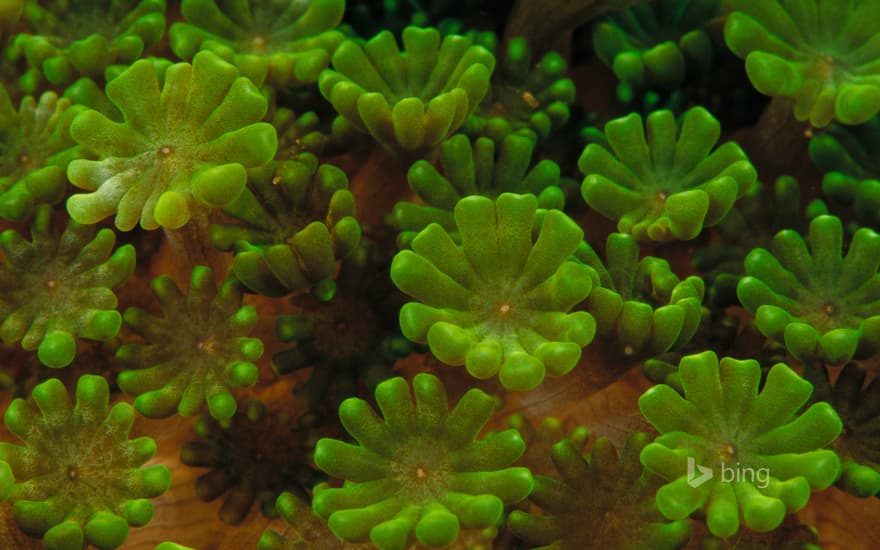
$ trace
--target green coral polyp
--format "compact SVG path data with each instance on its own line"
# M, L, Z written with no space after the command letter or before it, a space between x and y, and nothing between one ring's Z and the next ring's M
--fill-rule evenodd
M826 131L814 136L809 142L809 154L814 164L825 173L822 180L822 193L837 205L851 206L854 216L853 225L880 228L880 118L875 117L865 123L857 126L845 126L838 124L831 124Z
M679 370L684 396L667 385L654 386L640 397L639 406L644 417L662 434L640 452L641 463L668 481L657 493L656 503L663 516L675 520L684 519L699 509L705 513L709 530L713 535L726 538L738 533L741 524L756 531L767 532L777 528L786 516L803 508L809 500L810 492L825 489L834 482L840 472L840 460L835 452L824 448L837 438L842 428L841 419L827 402L816 403L801 411L812 393L812 385L782 363L772 367L760 392L761 368L757 361L723 357L720 362L714 352L708 351L681 359Z
M740 280L736 291L745 309L755 313L757 325L763 334L784 343L789 352L799 360L807 362L819 360L834 364L841 364L851 359L872 357L880 351L880 315L876 314L876 303L880 298L878 266L880 262L880 235L864 227L854 234L846 256L842 257L843 229L840 219L833 216L821 216L810 222L808 243L794 230L781 230L773 239L772 252L762 248L755 249L745 258L746 276Z
M75 9L65 0L27 1L23 18L34 29L35 33L23 33L16 36L9 53L12 58L25 57L32 69L23 76L24 87L32 91L39 83L40 71L52 85L67 85L79 75L102 79L105 68L113 64L129 64L135 61L148 49L162 38L165 30L165 0L125 0L121 1L91 0L76 2Z
M68 163L81 155L80 149L70 137L69 130L72 120L84 108L72 105L69 99L60 98L53 92L46 92L37 99L28 95L22 99L17 113L14 109L5 88L0 88L0 143L2 147L0 158L0 217L19 221L32 214L37 204L56 204L63 199L67 183L65 174Z
M298 154L305 152L320 155L334 136L329 136L324 133L324 129L318 116L315 112L309 111L299 114L288 108L279 108L271 115L271 124L276 128L278 135L278 152L275 159L285 160L284 155L294 158Z
M535 143L525 137L510 134L498 143L486 137L471 139L459 133L440 144L440 171L425 159L417 160L410 168L407 174L409 186L425 204L401 201L395 205L390 221L399 231L398 244L408 246L417 233L432 223L437 222L454 237L458 238L453 211L459 200L464 196L479 195L494 198L504 192L536 194L539 208L561 210L565 203L564 193L560 187L560 167L554 162L544 158L530 168Z
M209 50L238 67L242 74L259 86L265 83L279 89L316 82L320 73L329 64L330 56L344 39L342 32L333 30L341 20L345 7L345 0L312 0L304 2L271 2L263 0L236 2L225 0L183 0L180 10L187 22L174 23L169 30L170 45L175 54L182 59L190 59L200 50Z
M414 405L407 381L399 377L381 383L376 390L376 399L384 419L380 419L365 401L355 398L347 399L340 407L340 420L358 444L329 439L318 440L314 457L317 465L332 476L347 480L346 485L338 489L319 484L314 490L313 509L320 517L328 519L331 531L341 539L357 542L369 540L382 550L403 549L415 540L430 547L442 547L456 542L461 528L483 528L495 526L501 521L505 505L522 500L531 492L533 480L527 468L509 467L523 452L524 444L517 431L508 430L476 440L477 435L489 419L495 406L493 398L477 389L469 389L452 410L448 411L445 387L435 376L420 372L413 380Z
M142 467L156 452L155 442L149 436L128 440L136 414L130 404L120 402L109 408L109 386L103 377L85 374L76 383L76 404L71 408L68 392L59 380L51 379L36 386L30 400L16 399L7 409L4 419L7 426L25 445L0 442L0 457L9 463L17 481L11 495L14 521L28 534L42 538L49 550L79 550L88 544L107 550L122 545L128 536L129 526L143 526L151 520L154 508L148 499L164 493L171 484L170 470L161 465Z
M36 350L40 361L51 368L65 367L73 361L77 347L76 338L104 341L115 337L121 325L121 316L117 310L117 299L114 290L121 286L135 270L135 248L129 244L114 250L115 236L113 230L82 226L71 220L60 237L52 231L52 208L44 205L38 209L31 227L32 242L25 241L14 229L0 233L0 245L6 260L0 266L0 288L3 292L0 298L0 337L6 343L21 341L24 350Z
M757 246L768 246L775 234L782 229L807 230L808 220L801 207L801 196L799 182L790 176L780 176L772 187L756 182L739 203L739 209L734 209L714 228L721 238L720 242L708 245L695 253L693 263L696 269L704 274L709 290L709 299L714 308L722 308L739 303L736 294L736 287L744 272L744 260L748 253Z
M701 320L701 305L704 295L704 283L699 277L690 276L682 280L671 271L668 261L650 256L639 259L639 245L632 236L614 232L608 236L606 244L606 267L592 248L584 243L575 256L598 272L601 285L593 289L586 303L586 308L596 320L598 335L611 339L616 350L626 358L651 357L680 347L688 343L699 328Z
M209 51L196 54L192 64L180 63L172 65L164 71L164 83L160 88L160 76L150 59L136 62L106 86L107 96L122 113L125 122L116 122L97 111L87 110L76 117L71 126L71 134L77 142L98 155L99 160L76 160L68 165L68 177L75 186L92 192L72 196L67 203L70 216L81 223L95 223L115 213L115 227L127 231L139 224L145 229L180 228L198 211L226 206L240 195L247 181L247 168L257 168L271 160L277 149L277 135L272 125L260 121L267 109L267 100L249 79L239 76L237 69Z
M321 283L330 283L336 268L336 261L348 255L360 243L361 229L355 217L355 200L348 188L348 180L343 170L328 164L319 164L317 158L309 153L303 153L290 160L270 163L263 168L251 171L251 185L243 189L239 197L224 208L224 212L243 222L237 225L218 224L211 227L210 235L213 245L222 250L236 249L232 270L237 278L251 290L269 296L280 296Z
M858 126L846 126L839 124L831 124L822 132L818 132L810 139L809 154L812 161L820 170L830 173L838 173L840 178L857 179L880 179L880 117L874 117Z
M689 72L706 72L711 66L713 58L713 45L707 29L709 20L718 13L721 4L720 0L662 0L651 4L636 5L610 14L607 19L597 24L593 36L593 46L599 58L612 69L619 80L618 97L624 101L630 101L637 90L655 87L673 89L681 86Z
M517 430L521 435L527 447L525 452L519 460L518 464L529 468L533 475L546 475L552 472L554 468L550 453L551 447L564 439L570 442L577 449L586 449L590 434L589 429L582 425L578 425L570 418L560 419L553 417L542 417L539 422L534 422L527 417L519 413L515 413L507 419L507 426Z
M728 17L723 32L728 46L738 56L745 59L746 70L752 83L760 93L792 99L796 118L818 127L826 127L833 119L848 124L862 124L880 111L880 72L875 61L879 52L876 39L877 27L870 23L880 18L880 6L871 1L851 3L809 0L793 3L776 0L734 0L728 4L733 11Z
M184 295L171 277L165 275L155 278L151 285L165 316L157 317L138 307L127 308L124 317L126 324L145 338L145 344L130 343L119 348L115 357L128 369L119 375L118 384L123 391L137 396L133 404L139 412L150 418L162 418L178 413L184 416L194 416L207 403L211 416L219 420L230 419L238 406L229 388L254 385L259 371L254 363L263 353L262 341L248 336L257 321L257 314L253 306L241 306L243 290L235 279L228 279L217 289L212 269L198 265L193 270L188 294Z
M733 349L739 335L739 321L735 316L719 313L718 309L712 310L703 306L701 323L696 333L689 343L677 350L657 355L646 360L642 364L642 373L650 380L655 383L663 383L676 389L681 393L682 389L678 368L679 363L682 357L708 349L727 352ZM762 357L758 360L765 366L764 356L769 356L775 351L782 347L781 357L784 357L784 346L766 346L761 351ZM743 334L756 334L757 330L748 324ZM774 363L779 362L780 356L769 359Z
M618 231L631 234L641 241L693 240L703 229L721 221L737 200L747 192L756 179L756 171L741 148L735 142L727 142L712 151L720 135L720 123L703 107L694 107L684 114L679 125L670 110L655 111L648 116L644 128L641 116L635 113L607 122L604 133L605 144L591 143L586 146L578 162L579 169L585 176L581 190L587 204L604 216L618 222Z
M439 31L432 28L407 27L402 34L405 53L401 53L393 35L385 30L362 44L348 39L338 48L331 59L333 68L323 71L318 82L321 93L341 115L361 131L369 134L381 144L392 149L412 151L435 145L454 133L477 107L487 92L495 61L491 52L462 36L448 35L441 40Z
M533 63L533 54L526 40L520 36L508 41L503 59L494 73L488 93L476 112L466 121L461 131L470 135L488 137L498 142L512 133L526 137L533 141L548 139L553 131L566 123L570 116L570 106L575 100L575 87L571 78L564 78L568 67L562 56L554 51L546 53L537 63Z
M546 373L557 376L567 373L578 363L582 348L592 340L596 323L588 312L568 312L588 296L598 278L593 269L569 259L583 240L583 230L559 210L548 210L533 240L537 202L535 196L504 193L495 200L479 196L464 197L455 206L455 221L462 240L460 247L439 224L431 224L412 241L412 250L404 250L395 256L391 269L392 280L402 290L419 301L403 305L400 312L400 325L405 336L416 342L427 343L440 361L450 365L464 365L472 376L482 379L496 376L507 389L528 390L540 384Z

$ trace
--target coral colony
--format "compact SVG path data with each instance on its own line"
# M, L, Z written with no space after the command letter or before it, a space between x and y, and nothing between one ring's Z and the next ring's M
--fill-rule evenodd
M823 510L813 493L826 491L876 507L880 484L880 94L880 0L549 0L540 2L360 0L0 0L0 398L5 426L0 437L0 549L207 548L209 532L227 533L235 548L298 549L520 548L612 549L869 547L871 534L823 532L802 509ZM626 382L631 400L608 412L635 418L614 434L578 419L592 395ZM217 510L213 523L183 523L183 506ZM159 507L172 507L161 528L149 525Z

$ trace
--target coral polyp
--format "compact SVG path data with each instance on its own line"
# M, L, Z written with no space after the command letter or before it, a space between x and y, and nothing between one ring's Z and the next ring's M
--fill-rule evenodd
M289 301L301 312L279 316L276 320L276 334L281 341L296 344L275 354L272 358L273 370L282 374L311 367L312 373L294 389L298 397L311 409L316 408L330 396L337 402L356 395L361 385L372 391L378 383L392 376L391 370L396 359L408 356L416 347L401 335L397 318L401 301L388 277L390 258L383 258L384 253L369 243L364 243L341 263L332 300L321 300L308 293L296 296Z
M810 492L826 488L834 482L840 470L840 458L832 451L824 448L838 437L842 428L841 419L828 402L815 403L800 412L812 392L812 386L784 364L776 364L768 374L763 388L758 392L761 370L756 361L724 357L720 361L712 351L683 357L679 369L684 395L663 384L646 391L639 400L640 410L662 435L641 450L641 461L650 470L665 478L669 482L658 490L656 500L659 511L670 520L682 519L700 509L706 513L709 532L720 537L729 537L737 533L741 524L761 532L771 531L780 525L785 516L801 509L809 501ZM751 477L729 480L726 471L743 471L747 468L752 472Z
M80 106L74 107L68 99L60 98L53 92L46 92L37 99L30 96L23 98L17 113L5 89L0 89L0 139L3 145L0 160L0 217L16 220L21 220L31 215L38 204L56 204L63 199L66 189L66 168L70 161L82 156L82 151L70 137L69 131L72 120L84 108Z
M880 319L874 305L879 298L875 289L880 278L880 235L867 228L860 229L853 237L846 256L842 257L843 229L840 219L832 216L820 216L810 223L808 242L793 230L782 230L773 239L773 252L760 248L751 251L745 261L747 276L740 280L736 290L744 307L756 315L757 326L766 335L784 343L791 354L805 362L820 360L833 364L843 364L854 357L867 358L878 354Z
M539 209L563 209L566 198L560 184L560 167L547 158L533 163L534 143L526 137L510 134L497 143L485 136L470 140L463 134L458 134L440 144L440 171L424 159L412 164L407 174L409 186L425 204L403 201L395 205L390 222L399 230L398 243L407 247L417 234L431 223L438 223L456 239L460 239L455 224L453 210L460 199L466 196L477 195L495 198L503 193L530 193L537 196Z
M356 542L369 540L382 550L404 548L414 540L430 547L442 547L457 541L460 528L483 528L497 525L502 517L504 506L521 500L532 490L532 475L526 467L509 467L524 451L524 443L516 430L507 430L476 441L476 437L491 415L495 403L490 396L476 389L469 390L450 412L447 407L446 390L438 378L422 372L412 380L414 404L407 382L399 377L384 382L376 388L376 398L385 421L381 420L364 400L348 399L340 407L340 419L359 444L355 445L332 439L318 440L314 459L322 470L351 482L340 489L319 484L315 489L313 509L321 517L328 519L331 531L340 538Z
M617 93L620 100L629 101L639 92L652 88L673 89L681 86L687 76L693 77L693 73L706 73L711 66L714 54L712 41L707 28L711 18L717 14L722 3L718 0L661 0L657 2L633 6L610 14L608 18L597 24L593 37L593 44L597 54L603 62L611 68L620 81Z
M120 389L136 396L134 406L144 415L153 418L168 417L176 412L185 416L195 415L206 404L212 416L219 420L230 419L238 407L230 388L249 386L256 382L258 370L254 363L263 353L262 340L248 336L257 320L257 314L253 306L242 306L242 287L233 279L227 279L218 289L212 269L198 265L192 272L188 293L184 295L171 277L161 276L153 280L152 288L166 316L160 318L138 307L127 308L124 316L126 324L144 337L144 343L129 343L119 349L115 357L127 368L119 377ZM177 322L182 322L185 329L181 329Z
M219 249L237 251L231 268L236 277L252 291L271 296L278 296L324 284L331 284L336 260L346 256L360 243L361 229L355 217L354 198L348 189L348 179L341 169L328 164L319 164L314 154L302 153L289 160L269 163L260 169L252 170L249 175L251 184L225 208L225 212L240 222L236 224L215 224L210 229L211 242Z
M342 33L333 30L342 18L345 7L345 0L314 0L310 2L237 2L205 0L184 0L181 5L181 11L187 22L172 24L169 33L170 45L175 54L184 59L191 59L200 49L210 50L238 67L242 74L259 86L265 82L281 89L288 86L314 83L322 69L327 67L330 56L343 39Z
M639 461L639 453L651 441L647 434L637 432L629 436L619 456L608 438L596 439L589 456L584 456L571 440L563 439L551 447L551 457L562 480L541 476L536 477L535 489L529 498L544 510L545 515L535 515L517 511L512 512L508 521L513 532L532 544L549 545L561 550L578 549L595 545L632 549L649 547L667 549L681 548L690 538L691 530L686 520L665 522L651 499L661 480L644 472ZM583 514L584 509L592 510L591 514Z
M204 209L226 206L241 194L247 179L246 169L262 166L274 156L277 146L277 135L270 125L259 121L267 111L267 101L248 78L240 76L237 69L207 50L196 55L191 64L179 63L167 68L161 76L149 60L139 60L106 85L107 96L123 114L124 122L119 123L94 110L83 112L72 123L71 134L78 143L99 156L98 160L78 160L68 165L68 176L74 185L91 193L75 195L68 200L68 210L72 218L82 223L96 223L115 213L115 227L127 231L139 224L145 229L180 228L194 215L204 217Z
M713 150L721 129L717 120L703 107L694 107L686 112L678 123L670 110L652 112L643 123L641 116L635 113L611 121L605 126L604 143L589 143L578 160L578 167L585 176L582 186L583 197L589 206L610 219L617 220L618 231L632 235L642 241L690 240L698 236L704 227L715 225L723 219L738 198L742 197L755 181L756 171L737 143L728 142Z
M149 436L128 440L136 414L129 404L121 402L109 408L109 388L105 378L86 374L76 383L76 401L72 409L67 389L56 379L51 379L35 387L30 400L19 399L10 404L4 418L5 425L26 444L0 443L0 458L10 464L17 483L11 493L14 520L28 534L42 537L48 548L60 550L80 550L86 543L101 548L115 548L123 544L128 535L128 526L143 526L151 520L154 508L148 499L158 496L167 490L171 482L169 470L161 465L142 467L156 452L156 444Z
M308 464L316 438L310 434L309 417L303 417L301 422L295 422L287 412L268 410L262 402L253 399L229 420L218 421L208 416L202 417L194 424L198 439L187 442L181 447L181 461L188 466L206 467L210 470L197 478L195 489L200 500L209 501L224 495L223 503L218 513L221 520L228 524L238 524L243 520L256 500L264 516L276 517L275 500L284 490L294 490L302 494L305 487L312 487L321 477Z
M322 95L332 103L337 112L360 130L369 134L380 144L393 149L411 151L435 145L455 132L476 108L487 92L495 61L493 54L462 36L450 35L441 38L437 29L408 27L401 33L405 52L401 52L392 34L384 30L363 44L349 39L336 50L331 60L333 68L324 71L318 80Z
M598 272L600 286L593 289L586 303L586 308L596 320L598 336L611 340L613 348L625 358L648 357L679 348L688 343L701 323L701 304L704 294L703 280L693 276L682 280L672 272L667 261L649 256L639 259L639 246L635 239L626 234L611 233L606 241L606 260L604 264L589 245L582 245L574 256Z
M778 0L734 0L729 3L733 11L726 21L724 32L726 43L735 54L745 59L746 70L755 88L762 93L792 99L794 117L818 127L825 127L834 119L849 125L864 123L880 111L880 75L874 62L876 55L876 28L863 23L878 18L880 7L872 1L848 3L807 0L793 4Z
M41 2L27 2L22 16L34 31L17 34L8 53L14 58L24 57L32 68L22 76L24 88L33 89L39 84L41 75L54 85L66 85L80 75L96 78L102 77L105 69L112 64L128 64L134 62L163 36L166 24L164 0L127 0L123 1L91 0L78 3L73 10L66 0L52 0Z
M81 225L71 220L61 234L53 230L51 208L44 206L37 211L31 227L32 242L26 241L12 228L0 234L0 245L7 260L0 264L0 320L0 338L7 343L20 341L23 349L37 352L40 362L52 368L66 367L73 361L77 350L76 339L107 340L114 338L120 329L122 318L116 309L117 299L114 290L121 286L134 270L135 252L132 245L125 245L114 250L116 234L106 228L96 232L94 227Z
M548 52L539 60L535 60L527 41L521 37L515 37L509 41L491 81L488 93L477 110L467 121L461 130L465 133L476 136L486 136L498 142L512 133L528 138L533 142L547 139L553 131L566 123L570 116L570 104L574 102L575 88L573 81L566 77L566 60L557 52Z
M462 244L458 246L440 224L431 224L412 240L412 250L404 250L396 256L391 268L391 278L399 288L420 301L407 303L401 308L400 319L404 335L416 342L427 343L439 360L450 365L464 365L472 376L482 379L496 376L507 389L528 390L540 384L546 374L558 376L568 373L577 364L583 347L592 340L596 325L592 316L584 311L568 312L589 294L598 277L593 269L570 259L582 241L583 233L571 219L556 209L545 213L537 238L532 238L538 202L534 196L505 193L494 200L475 195L460 200L455 207L455 218Z

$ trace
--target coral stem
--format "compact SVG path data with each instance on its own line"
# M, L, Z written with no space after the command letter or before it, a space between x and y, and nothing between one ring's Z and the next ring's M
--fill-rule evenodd
M525 37L536 53L542 54L554 47L554 42L560 35L609 11L621 10L633 4L644 3L644 0L582 0L574 2L558 1L550 4L519 0L512 9L505 31L505 40L520 36Z
M367 224L381 224L383 212L389 212L397 201L410 197L410 191L406 183L404 167L408 165L394 157L384 148L376 147L352 177L350 188L358 204L370 204L371 208L367 210L359 210L358 219ZM383 182L383 185L376 185L376 182Z
M180 272L174 274L182 276L177 280L186 280L193 267L200 265L210 266L214 272L222 275L227 271L229 262L227 258L210 244L209 229L211 224L209 211L202 208L195 208L190 221L182 227L178 229L163 228L171 258L171 267Z
M640 361L625 360L617 350L610 344L598 339L585 348L579 363L567 377L548 377L540 387L528 392L508 392L505 397L504 414L527 410L536 417L552 415L566 404L583 402L623 378L633 369L640 365ZM603 368L594 368L600 364Z
M744 145L753 163L762 167L762 178L769 180L791 172L791 166L809 166L806 156L807 142L811 134L809 125L796 119L793 114L791 99L777 95L771 99L755 126L751 128L744 141Z

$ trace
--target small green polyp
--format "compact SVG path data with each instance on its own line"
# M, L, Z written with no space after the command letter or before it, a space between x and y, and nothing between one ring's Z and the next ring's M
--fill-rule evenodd
M533 51L523 37L516 37L509 40L502 59L492 77L488 93L477 110L462 126L462 132L474 136L485 136L499 143L512 133L534 142L546 140L552 132L567 122L570 116L570 105L575 101L575 87L571 78L566 78L567 68L565 60L557 51L547 52L538 62L533 63Z
M458 201L465 196L478 195L494 198L504 192L536 194L540 209L564 209L566 196L560 186L560 166L548 159L541 160L531 166L535 148L533 141L520 135L508 135L498 143L486 137L471 139L461 133L440 143L440 171L424 158L413 163L407 173L409 186L425 204L403 201L395 204L390 223L400 230L397 244L407 248L415 236L431 223L437 222L456 239L460 238L456 229L453 211Z
M380 419L365 401L355 398L344 401L340 407L340 420L358 444L354 445L331 439L320 439L315 450L315 463L331 475L348 481L342 488L331 488L324 483L314 488L313 509L318 516L328 519L331 532L345 540L355 542L371 541L382 550L396 550L408 547L415 540L430 547L444 547L456 541L461 528L483 528L495 526L501 520L504 506L521 500L532 490L532 476L526 468L509 467L524 451L524 443L515 429L492 434L479 441L475 438L489 419L494 408L494 399L480 390L470 389L452 410L448 411L445 387L434 375L420 373L413 378L414 405L407 381L398 377L381 383L376 389L376 400L384 418Z
M772 187L756 182L739 203L739 209L733 209L715 229L721 238L719 242L705 246L694 254L692 261L698 272L702 273L708 290L709 302L717 309L739 304L736 294L736 285L744 273L744 260L747 254L757 246L768 246L775 234L782 229L806 230L810 216L805 214L801 205L801 193L798 181L790 176L780 176Z
M664 242L695 239L703 228L718 224L755 181L756 171L741 148L734 142L725 143L713 151L722 130L718 121L703 107L694 107L683 114L679 123L671 111L664 110L652 112L643 123L641 115L634 113L609 121L598 143L591 143L586 146L578 162L579 169L585 175L581 190L586 203L605 217L617 221L618 231L632 235L640 241Z
M611 233L606 240L606 260L604 264L593 249L584 242L574 256L597 271L602 286L593 289L586 302L586 308L596 320L599 335L613 342L614 349L628 360L652 356L685 346L698 330L701 320L701 305L704 294L703 280L695 276L679 279L666 260L650 256L640 257L640 247L633 236L620 233Z
M100 230L71 221L61 235L56 235L51 225L51 208L45 204L37 210L31 229L32 241L25 241L15 230L6 230L0 237L0 245L7 260L0 265L3 295L0 299L0 337L6 343L20 341L25 350L37 350L39 360L45 365L54 368L67 367L76 355L76 338L105 341L117 336L121 323L121 315L116 311L117 301L114 291L134 272L135 254L132 244L114 250L115 236L111 229Z
M355 215L355 199L348 187L348 178L340 168L329 164L319 164L317 157L310 153L302 153L289 160L269 162L265 167L249 171L250 184L238 197L224 208L224 212L237 219L239 224L212 224L210 231L211 244L222 250L234 249L236 253L232 268L233 273L249 290L270 296L280 296L293 292L332 283L337 260L346 257L360 242L361 230Z
M53 85L67 85L80 75L96 78L102 77L105 69L112 64L128 64L137 60L144 52L161 39L165 30L165 0L87 0L72 6L67 1L45 0L40 2L26 2L24 17L33 32L24 32L16 36L8 53L13 59L24 57L32 68L21 78L23 86L32 91L39 83L41 73Z
M0 156L0 217L19 221L31 215L39 204L54 204L63 200L66 187L65 171L70 161L81 156L82 152L69 135L69 128L74 117L83 110L83 106L73 106L68 98L60 98L53 92L46 92L37 99L29 96L22 99L18 111L15 111L5 88L0 87L0 142L2 149Z
M877 284L880 259L880 235L864 227L854 234L846 256L842 257L843 239L843 223L835 216L819 216L811 222L807 241L793 230L780 231L773 239L772 252L759 248L750 252L745 261L746 273L737 286L737 293L743 306L756 315L756 323L762 333L784 343L791 354L805 362L820 360L832 364L841 364L851 359L872 357L880 351L880 318L872 307L878 299Z
M186 297L168 275L153 279L152 288L166 316L157 317L137 307L127 308L124 317L126 324L147 338L144 344L127 344L119 348L115 357L129 369L119 375L118 384L124 391L137 396L134 405L139 412L151 418L164 418L177 412L185 416L195 415L206 403L212 416L219 420L230 419L238 406L229 388L254 385L259 371L253 362L263 354L262 340L247 337L257 320L256 310L251 306L241 306L243 288L233 279L228 279L217 289L212 270L204 266L197 266L193 270L188 293Z
M59 380L52 379L35 387L30 401L17 399L8 407L4 421L11 431L26 443L23 447L9 443L0 443L0 458L9 462L17 482L12 493L14 519L23 530L33 536L42 537L47 548L54 550L80 550L85 543L109 550L122 545L128 536L129 525L140 526L151 521L153 509L148 499L159 495L168 489L171 481L168 469L160 465L140 467L155 454L156 446L151 438L127 439L134 420L134 410L128 403L119 403L109 408L109 385L104 378L87 374L77 381L75 406L71 408L67 391Z
M241 72L260 87L265 83L278 89L313 83L317 80L320 71L327 67L331 55L343 40L342 33L334 29L341 20L345 9L345 0L311 0L307 2L270 2L260 1L228 2L208 0L183 0L180 10L187 22L174 22L169 31L170 45L175 54L184 59L190 59L201 49L207 49L237 66Z
M605 19L597 24L593 36L593 46L599 58L611 69L619 79L618 98L625 102L632 100L636 92L658 88L673 89L680 87L685 82L686 76L695 77L694 72L705 73L712 67L713 45L708 31L709 21L718 13L721 6L720 0L673 1L638 4L612 13Z
M373 136L379 143L394 150L413 151L436 145L457 130L485 96L495 61L494 56L483 47L474 45L464 36L448 35L441 40L439 31L432 28L423 29L410 26L403 30L402 37L406 53L401 53L392 33L384 31L362 44L354 40L347 40L337 49L332 58L333 69L324 70L319 79L320 91L339 113L359 130Z
M822 182L822 192L833 206L851 207L853 216L848 216L844 227L851 233L858 227L880 228L880 161L880 119L876 116L862 124L855 126L848 126L841 124L831 124L824 132L815 134L809 144L809 152L811 160L824 174Z

